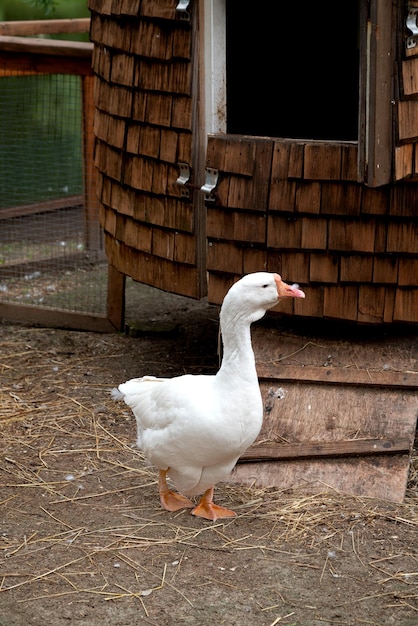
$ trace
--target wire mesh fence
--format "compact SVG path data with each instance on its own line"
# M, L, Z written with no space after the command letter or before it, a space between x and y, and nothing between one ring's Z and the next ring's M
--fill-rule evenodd
M92 154L93 132L92 124L85 123L92 120L92 99L86 98L86 89L92 89L91 82L76 74L14 72L14 76L0 73L0 301L102 315L106 313L107 266L102 246L95 189L88 188L94 186Z

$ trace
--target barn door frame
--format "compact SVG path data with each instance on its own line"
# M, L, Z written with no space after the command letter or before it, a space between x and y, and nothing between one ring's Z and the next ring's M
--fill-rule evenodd
M357 168L358 182L375 188L390 183L393 179L393 165L394 65L395 53L393 39L396 14L402 9L398 0L359 0L360 37L358 131L358 159ZM201 93L205 94L202 100L204 101L205 137L209 134L226 133L227 106L226 97L226 0L201 0L200 5L204 26L203 58L204 66L202 72L205 78Z

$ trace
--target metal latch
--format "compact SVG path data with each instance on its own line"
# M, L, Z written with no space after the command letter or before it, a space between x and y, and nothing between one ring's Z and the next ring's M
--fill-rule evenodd
M216 198L215 197L214 190L218 182L219 172L217 169L210 168L206 167L205 170L205 182L203 186L199 189L205 194L205 201L211 202L215 202Z
M178 165L180 172L180 174L176 181L176 182L181 188L181 196L185 198L189 198L190 196L189 190L186 186L190 178L191 174L190 167L187 163L180 162L176 165Z
M416 47L418 39L418 26L417 24L418 8L410 7L407 14L406 25L409 31L411 31L412 35L407 37L406 44L407 49L410 49Z
M178 12L180 19L187 21L190 21L190 15L188 11L190 0L179 0L177 5L176 7L176 11Z

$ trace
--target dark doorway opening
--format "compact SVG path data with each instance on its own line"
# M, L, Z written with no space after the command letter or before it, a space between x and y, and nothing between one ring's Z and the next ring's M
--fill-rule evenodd
M247 0L226 0L227 84L227 133L321 140L357 141L358 137L359 81L359 2L354 0L341 5L333 0L301 0L297 2L251 2Z

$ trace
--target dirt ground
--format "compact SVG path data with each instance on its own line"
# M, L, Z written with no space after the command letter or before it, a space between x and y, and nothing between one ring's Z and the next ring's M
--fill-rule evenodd
M213 373L217 367L218 308L145 289L141 307L128 314L152 325L150 331L133 335L107 335L0 324L1 405L0 516L0 626L65 626L70 623L82 626L183 625L210 626L217 624L248 626L392 625L411 626L418 623L418 463L413 461L405 502L397 504L324 492L310 495L297 490L260 489L230 484L217 485L216 501L237 511L236 519L208 522L185 511L170 514L159 507L155 473L135 447L135 422L128 408L109 399L109 389L130 377L146 374L169 376L184 373Z

